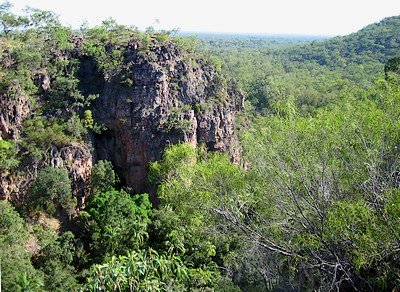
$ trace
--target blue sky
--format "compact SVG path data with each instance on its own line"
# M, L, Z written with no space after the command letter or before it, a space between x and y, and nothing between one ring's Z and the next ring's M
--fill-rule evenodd
M119 0L108 1L76 0L63 1L59 0L11 0L17 10L26 6L53 11L59 15L63 23L78 28L83 21L87 21L91 25L95 25L110 17L125 25L134 25L142 29L151 26L161 29L169 29L178 28L183 31L250 33L283 34L321 35L344 35L358 30L366 25L380 20L385 17L396 15L400 15L400 0L380 0L376 1L366 0L261 0L204 0L200 1L184 0L133 0L129 1Z

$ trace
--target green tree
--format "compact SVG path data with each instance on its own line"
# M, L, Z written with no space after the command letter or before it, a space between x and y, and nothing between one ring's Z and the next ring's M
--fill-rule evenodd
M71 181L68 175L68 172L66 168L61 168L45 167L39 171L38 175L31 187L29 191L29 203L36 209L45 211L51 215L59 212L64 209L70 217L75 212L75 208L77 204L76 198L72 197Z
M189 291L208 291L212 289L209 283L217 278L212 271L208 271L199 269L191 269L186 266L178 256L160 253L152 249L147 250L133 251L128 252L126 256L113 257L102 265L93 265L88 273L87 282L84 288L85 291L111 290L126 291ZM218 277L217 288L223 291L239 291L230 283Z
M237 242L236 236L226 232L225 228L219 219L225 215L225 208L235 210L247 201L251 200L244 181L244 173L239 167L232 164L226 156L218 153L207 153L204 148L196 149L187 144L179 144L166 149L161 161L152 164L150 174L152 181L159 183L158 192L160 203L158 209L154 211L154 228L158 241L162 240L158 248L181 256L183 263L192 269L199 269L206 273L210 273L210 277L208 282L203 283L205 287L217 287L219 280L224 278L217 266L223 266L228 269L225 260L228 254L235 252L238 246L234 247Z
M0 169L7 170L11 169L17 166L18 166L19 162L16 156L16 152L17 152L15 144L6 140L0 139Z
M35 118L26 120L24 123L23 134L23 140L21 144L26 147L27 151L34 159L39 160L45 157L48 151L52 145L60 146L64 145L73 140L73 137L67 135L66 131L66 125L62 123L62 119L48 119L42 116L40 116Z
M147 231L147 227L150 222L151 206L147 194L132 196L123 190L119 191L109 188L108 191L101 193L95 193L88 203L84 213L80 216L86 216L91 233L91 240L90 248L94 259L101 259L113 255L119 255L123 254L128 250L137 250L144 244L148 236Z
M6 1L1 4L0 5L0 32L5 33L3 34L7 37L13 30L28 24L28 18L27 18L23 16L18 16L10 12L12 5L9 1Z
M97 194L104 193L113 188L118 181L118 177L114 171L111 161L100 160L93 166L91 176L91 180L92 190L93 194Z
M30 261L31 254L27 251L26 247L30 236L24 227L24 221L7 201L0 201L0 253L1 275L1 286L4 291L42 291L43 287L43 274L40 272L35 270Z
M272 256L270 263L275 265L274 269L291 271L283 281L289 282L294 280L301 290L318 286L324 289L391 289L398 286L394 276L396 270L392 254L397 241L398 227L391 222L387 228L388 219L383 214L392 188L398 188L396 172L398 161L399 123L397 119L399 96L397 91L385 88L377 95L382 97L373 101L366 98L356 100L349 97L338 106L319 111L315 117L298 117L285 118L273 116L255 120L255 128L243 135L247 161L253 166L249 172L253 178L249 181L257 204L244 206L239 213L229 212L225 217L239 233L244 234L253 245L263 248L265 254L277 254L288 261L274 262ZM385 276L379 277L376 271L386 270ZM309 281L300 281L305 278Z
M37 227L35 233L41 250L36 254L34 256L32 260L36 268L43 271L46 290L51 291L74 291L78 290L79 286L76 278L77 272L73 264L84 261L84 255L83 250L79 242L72 233L69 231L56 235L53 231L46 228Z
M97 290L114 291L180 291L185 290L185 285L188 280L188 270L183 264L179 258L175 256L167 256L156 252L155 250L150 249L147 251L131 251L125 256L113 257L108 261L100 265L94 265L90 270L85 287L85 291L99 291Z

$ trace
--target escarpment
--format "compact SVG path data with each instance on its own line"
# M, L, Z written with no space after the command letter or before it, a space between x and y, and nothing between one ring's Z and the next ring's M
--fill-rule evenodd
M95 151L97 159L110 160L121 176L125 184L138 192L146 191L147 178L149 163L160 159L165 147L181 142L187 142L194 146L203 142L209 150L226 152L235 163L241 159L241 151L235 131L235 114L243 105L243 95L237 88L233 80L225 80L210 62L191 54L183 53L173 42L163 43L156 43L146 52L140 51L140 45L132 43L128 46L124 58L127 70L118 73L107 82L95 103L94 114L96 121L106 126L106 130L95 138Z
M243 95L233 80L224 77L213 62L182 49L170 39L162 41L152 38L146 43L134 37L123 45L100 44L96 49L103 54L98 55L89 53L88 41L79 37L70 39L71 49L57 50L52 49L48 63L39 62L40 67L30 67L32 91L27 93L18 86L25 80L13 79L2 91L0 102L0 137L7 142L6 148L15 143L15 155L19 160L18 167L0 173L0 197L4 199L21 200L28 195L30 186L41 168L48 166L57 168L64 167L68 170L74 196L78 198L78 205L83 207L85 198L90 192L90 176L92 165L99 160L110 160L121 179L121 183L137 192L145 192L150 190L147 180L149 164L160 159L165 148L173 144L185 142L195 146L203 143L208 150L226 152L236 164L241 161L241 149L235 131L235 114L243 105ZM90 132L92 113L95 125L100 126L102 131ZM85 121L84 110L90 112L90 119ZM88 129L82 130L80 124Z

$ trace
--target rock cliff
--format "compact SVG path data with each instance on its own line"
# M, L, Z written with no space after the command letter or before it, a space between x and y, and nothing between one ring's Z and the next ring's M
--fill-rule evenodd
M48 147L41 159L37 161L28 155L22 159L20 166L11 173L0 173L0 198L18 200L25 196L39 169L47 165L68 168L73 186L73 192L82 207L90 185L90 175L93 162L100 160L111 160L123 183L137 192L149 191L147 180L149 164L161 158L164 148L183 141L195 146L202 142L209 150L226 152L236 164L241 161L241 151L235 131L235 114L243 105L243 96L233 80L227 80L213 62L182 49L171 40L162 41L152 38L146 46L139 40L134 38L125 45L110 47L105 46L106 51L122 51L122 61L110 72L105 73L99 60L84 51L85 39L74 38L72 51L56 58L67 60L74 57L74 64L79 64L76 77L83 95L95 94L99 96L91 106L96 123L106 128L101 133L88 136L86 140L72 140ZM47 91L54 90L56 77L46 74L46 68L36 68L32 79L38 87L34 97L26 95L19 87L17 82L4 92L12 92L13 96L2 95L0 101L0 138L19 143L25 119L33 119L40 114L51 120L61 119L71 115L71 109L63 108L50 112L35 111L35 106L46 108L46 104L60 95L50 96ZM25 152L23 144L20 148L20 153Z
M31 114L32 108L31 101L27 95L20 89L19 85L16 81L8 90L7 93L0 95L0 137L4 139L15 139L19 136L24 119Z
M36 160L23 155L24 150L20 149L19 156L20 160L20 166L12 171L6 171L0 168L0 199L18 201L23 201L29 187L36 177L38 170L47 165L54 167L66 167L69 172L72 184L73 195L78 199L79 207L83 206L85 197L90 186L90 178L92 166L92 153L90 141L82 141L79 143L69 143L59 146L52 145L48 150L43 159ZM0 140L5 139L19 144L23 130L24 121L35 115L35 110L38 106L33 102L33 98L28 96L20 87L16 80L9 89L0 96ZM48 77L44 77L44 82L49 84ZM38 84L42 88L43 84Z
M243 106L243 95L237 88L233 80L226 80L215 68L212 63L193 54L183 53L173 42L163 43L155 42L149 50L143 53L137 43L130 43L123 59L129 70L118 73L106 83L95 104L94 113L96 121L106 126L107 130L95 138L95 152L98 159L104 159L112 161L124 183L138 192L146 191L147 175L150 162L160 159L164 148L174 143L187 142L194 146L203 142L209 150L227 152L235 163L241 159L241 151L235 131L235 112ZM121 82L122 78L128 78L129 82Z

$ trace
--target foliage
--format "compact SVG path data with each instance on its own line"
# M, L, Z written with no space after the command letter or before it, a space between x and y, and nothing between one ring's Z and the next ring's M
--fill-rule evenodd
M389 59L385 66L385 73L391 72L395 73L400 74L400 57L394 57L396 58Z
M178 36L174 37L174 42L178 44L179 47L183 50L187 52L196 52L200 46L201 43L200 42L196 37L176 37Z
M35 270L30 261L30 255L26 248L27 241L29 240L29 234L25 229L23 220L8 202L4 201L0 201L0 251L1 273L1 287L6 291L42 291L43 287L43 274Z
M114 20L110 19L102 22L102 25L89 29L85 33L88 39L84 46L84 52L90 57L94 58L103 75L105 80L109 80L123 69L124 65L124 60L125 47L134 35L134 31L130 30L124 26L117 24Z
M84 118L83 122L85 127L89 129L93 129L94 125L94 122L92 112L91 110L85 110L84 113Z
M388 197L387 192L398 186L397 179L393 174L397 172L398 158L397 150L399 127L395 111L390 110L389 105L399 103L399 95L382 91L385 103L377 103L367 99L348 101L324 111L319 111L315 117L299 117L281 118L276 116L255 120L255 129L244 135L244 143L248 160L252 166L254 196L258 201L255 206L249 206L254 218L250 221L242 221L242 229L246 228L246 233L257 245L262 246L268 251L290 257L293 261L290 265L300 274L304 274L314 281L304 285L317 286L332 285L330 288L348 287L368 289L383 287L395 287L396 283L393 276L396 270L392 265L384 280L378 278L376 271L382 271L392 260L392 254L396 240L397 228L395 224L390 223L387 229L387 219L382 214ZM318 278L312 278L307 269L318 270L322 273ZM264 207L273 205L277 208L265 212ZM237 226L240 217L236 216L232 219Z
M51 87L46 94L48 101L47 107L52 111L57 110L61 110L65 108L73 107L77 107L87 105L85 102L85 97L81 93L78 88L79 80L75 76L71 75L63 74L59 74L53 81Z
M67 136L73 137L74 140L79 140L77 141L84 139L88 133L88 129L90 128L90 124L86 121L86 117L82 120L80 119L78 115L74 112L67 122L66 121L65 132L69 135Z
M76 279L74 264L78 260L83 261L83 255L81 246L72 233L68 231L57 236L54 232L45 228L43 229L39 227L35 234L38 239L38 243L40 247L40 252L33 257L33 262L36 268L44 272L44 283L47 290L52 291L78 290L79 286Z
M72 197L71 185L71 181L68 176L68 172L66 168L61 168L45 167L39 171L38 175L31 187L29 191L29 200L31 205L36 209L45 211L51 215L64 209L70 217L75 212L75 208L77 204L76 198Z
M87 279L87 283L84 288L85 291L110 290L116 290L123 291L127 290L136 291L178 291L195 290L208 291L208 287L214 276L212 272L198 269L191 269L185 266L178 256L159 253L155 250L149 249L150 250L132 251L125 256L113 257L107 262L101 265L96 265L91 268ZM225 282L221 279L218 287L224 291L238 291L229 282Z
M223 257L229 250L229 246L234 242L234 237L227 237L223 230L218 229L218 218L221 214L224 205L229 208L239 208L243 201L248 199L243 180L243 174L239 168L231 164L225 156L217 154L208 154L203 150L198 151L186 144L181 144L167 149L161 162L151 164L151 179L160 182L158 193L160 200L160 206L155 212L154 228L158 237L163 239L160 248L169 252L181 255L183 261L188 267L199 268L211 272L211 281L207 285L215 285L220 274L216 263L223 263Z
M6 106L2 114L16 122L6 139L0 139L0 171L7 176L4 188L19 195L11 197L12 203L24 210L23 206L60 218L61 230L50 230L31 212L23 220L8 202L0 202L0 254L3 289L15 291L116 290L175 291L190 290L255 291L329 290L394 291L399 289L400 194L399 190L400 88L398 48L399 17L391 17L348 36L323 40L308 38L221 36L202 36L201 39L171 36L171 32L156 31L151 27L145 32L118 24L110 18L94 28L82 27L80 32L62 26L55 13L28 8L23 15L13 15L9 1L0 5L0 95ZM93 167L91 177L92 192L84 194L87 200L83 210L77 210L67 169L47 167L49 149L71 143L86 143L103 129L95 121L93 102L107 83L116 83L123 91L135 84L131 74L136 56L157 63L155 51L165 47L180 51L182 66L186 63L207 79L207 102L172 108L164 123L164 129L171 132L190 128L189 114L193 109L197 115L211 105L227 102L226 87L230 76L235 77L251 105L243 112L241 140L246 168L232 164L225 154L207 152L205 146L193 147L183 144L167 147L161 160L150 164L150 180L154 207L146 195L129 194L108 161L98 161ZM40 170L25 197L24 186L29 186L36 170ZM20 103L29 108L30 113L18 110ZM171 90L178 90L178 83L171 81ZM198 59L199 50L208 57Z
M19 165L19 161L16 156L17 155L17 151L15 146L16 145L11 142L4 140L0 139L0 169L7 170L14 168Z
M150 249L149 251L130 252L125 256L113 257L107 262L101 265L96 265L91 268L85 288L88 291L108 290L131 291L178 291L184 289L188 278L188 270L183 264L179 258L175 256L167 256L162 254L158 254L155 250Z
M64 133L65 126L55 119L47 119L43 117L40 117L28 120L24 124L24 138L23 144L26 148L28 153L36 159L42 158L47 152L51 145L56 145L60 146L68 143L71 138Z
M186 131L190 130L191 123L189 119L188 118L189 112L191 109L189 105L184 104L177 107L172 108L164 125L163 126L163 130L166 132L170 132L174 130L181 130Z
M270 289L349 289L378 290L395 288L398 284L395 276L398 272L397 244L399 231L397 207L398 191L398 149L400 126L398 119L398 105L400 98L397 84L388 79L378 88L360 97L348 95L337 105L318 111L312 116L303 117L294 111L288 111L284 114L253 118L252 124L242 136L247 161L252 167L246 172L230 164L226 158L217 154L208 154L184 144L166 149L162 161L151 164L150 178L153 183L158 183L159 207L154 213L153 231L158 240L160 249L179 255L186 266L207 268L212 271L216 262L235 275L237 283L244 287L262 287Z
M357 32L343 37L338 37L319 43L314 43L298 53L295 49L291 58L298 60L298 58L309 60L314 60L322 65L335 66L341 62L343 67L352 62L360 64L375 60L384 65L390 59L397 56L400 43L394 37L398 32L398 27L400 20L399 16L387 17L380 22L369 25Z
M382 69L387 60L396 56L399 51L399 42L397 41L399 16L384 19L379 23L370 25L356 33L343 37L338 37L325 40L299 39L294 38L290 39L269 37L250 37L246 38L238 36L200 36L202 43L199 48L208 54L219 57L222 61L224 69L237 79L240 86L246 93L246 97L256 109L266 114L277 113L276 107L289 101L294 103L302 115L312 114L318 109L334 104L341 100L343 96L351 92L355 94L373 89L375 78L382 76Z
M106 192L115 186L116 182L118 182L118 178L116 174L113 169L113 167L110 161L106 161L100 160L93 166L92 171L91 178L92 190L93 194L98 194Z
M28 24L28 20L26 17L20 16L15 15L10 12L12 5L9 1L4 1L0 6L0 23L1 27L0 32L4 33L6 36L10 34L13 30L18 29L18 28Z
M151 205L147 194L139 195L132 197L123 190L119 191L110 188L106 192L100 193L95 193L89 202L86 209L88 222L92 239L90 247L93 257L101 259L105 257L124 254L128 250L137 250L144 244L147 238L147 226L150 222Z

